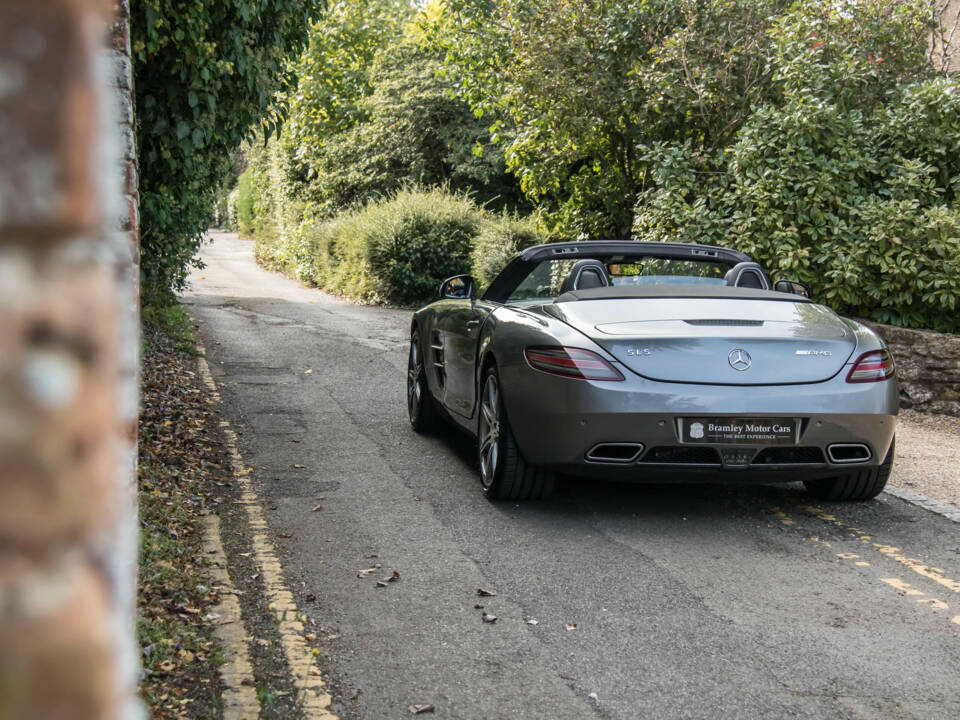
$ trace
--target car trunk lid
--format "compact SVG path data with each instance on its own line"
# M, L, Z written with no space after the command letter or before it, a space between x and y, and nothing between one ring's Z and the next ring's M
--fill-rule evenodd
M821 382L837 375L856 347L855 337L842 320L828 308L807 302L718 298L636 298L612 300L585 300L555 304L544 309L591 338L632 371L650 379L673 382L738 385L759 385Z

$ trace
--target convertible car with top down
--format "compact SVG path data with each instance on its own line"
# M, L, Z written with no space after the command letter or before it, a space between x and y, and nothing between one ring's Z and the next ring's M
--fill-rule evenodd
M893 464L898 396L894 362L880 337L868 327L813 301L805 284L782 279L772 284L761 266L739 251L705 245L624 241L588 241L532 246L513 259L478 298L472 277L459 275L442 283L439 300L417 311L412 319L407 380L408 416L415 431L426 431L441 417L476 437L482 489L492 499L532 499L549 495L555 474L633 481L802 481L813 496L831 500L867 500L884 488Z

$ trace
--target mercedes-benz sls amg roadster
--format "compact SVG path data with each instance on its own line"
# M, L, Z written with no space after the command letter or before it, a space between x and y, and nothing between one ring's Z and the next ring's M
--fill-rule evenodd
M807 285L785 279L772 284L761 266L740 251L694 244L591 241L534 246L517 255L477 298L472 277L463 275L443 281L439 300L415 312L412 322L407 381L408 418L416 431L424 431L442 417L476 437L482 489L490 498L533 499L549 494L555 474L637 481L802 481L813 496L830 500L867 500L882 491L892 468L898 392L893 359L876 332L811 300Z

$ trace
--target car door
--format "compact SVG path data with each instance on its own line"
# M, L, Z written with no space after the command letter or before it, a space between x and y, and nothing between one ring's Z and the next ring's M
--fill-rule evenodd
M475 370L478 340L482 326L493 309L493 305L482 301L450 300L451 306L447 307L438 322L435 337L442 349L443 401L447 409L467 418L472 415L475 398Z

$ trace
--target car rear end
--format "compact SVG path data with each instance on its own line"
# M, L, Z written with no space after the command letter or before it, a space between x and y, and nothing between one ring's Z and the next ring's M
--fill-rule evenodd
M588 299L546 305L540 312L545 318L542 332L516 331L511 351L502 353L500 372L508 389L507 409L519 447L529 462L574 474L626 480L815 480L878 467L887 459L895 431L899 397L892 359L875 333L814 303L740 296L736 297Z

